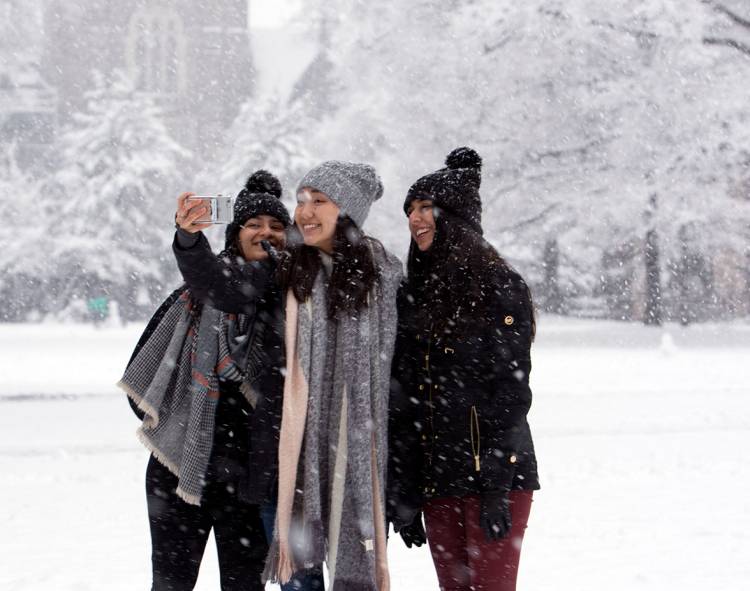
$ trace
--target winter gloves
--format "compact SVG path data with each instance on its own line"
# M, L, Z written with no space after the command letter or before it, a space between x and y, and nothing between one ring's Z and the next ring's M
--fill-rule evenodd
M509 490L505 489L497 491L485 492L480 496L480 525L488 541L497 541L508 537L512 525L509 494ZM408 549L413 546L420 547L427 541L424 527L422 521L422 514L420 510L408 525L404 525L397 520L393 522L394 532L399 533Z
M502 490L483 493L480 500L480 525L489 541L504 539L509 533L511 528L511 517L509 495L509 490Z
M409 525L402 526L396 530L396 525L394 522L394 530L401 535L402 539L409 549L413 546L420 547L426 542L426 534L422 522L422 514L420 510Z

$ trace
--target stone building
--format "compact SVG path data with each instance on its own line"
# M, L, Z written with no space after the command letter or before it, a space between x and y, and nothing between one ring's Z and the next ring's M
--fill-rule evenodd
M199 156L210 157L221 135L236 115L240 103L252 93L255 85L248 24L248 0L209 2L198 0L166 0L159 2L143 0L99 0L83 3L60 0L45 0L44 5L44 44L40 68L42 78L58 93L58 120L63 124L73 112L84 108L84 94L92 82L92 72L98 70L106 75L115 69L123 69L133 77L140 91L152 94L164 109L170 129L177 139Z

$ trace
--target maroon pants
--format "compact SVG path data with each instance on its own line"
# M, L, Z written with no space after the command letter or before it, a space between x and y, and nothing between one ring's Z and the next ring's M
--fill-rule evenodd
M441 591L515 591L522 542L530 513L533 491L512 491L510 495L512 524L511 532L505 539L489 542L480 526L480 501L478 496L437 498L428 502L424 509L426 532Z

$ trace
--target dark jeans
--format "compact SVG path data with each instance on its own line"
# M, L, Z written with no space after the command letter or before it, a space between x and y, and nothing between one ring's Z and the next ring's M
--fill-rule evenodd
M226 483L208 483L204 491L201 506L196 506L186 503L176 495L177 478L157 461L152 456L147 467L146 478L147 503L152 543L153 591L190 591L194 588L209 532L213 528L217 549L222 591L252 591L264 589L261 579L268 547L258 506L241 502Z
M480 525L480 500L478 496L437 498L428 502L424 508L426 532L441 591L515 591L522 543L530 512L533 492L516 490L510 493L512 527L506 539L491 541L487 539Z
M322 567L318 567L314 572L307 572L304 574L297 574L287 583L281 585L282 591L324 591L324 581L322 571ZM276 506L273 502L261 506L260 511L269 545L273 538L276 514Z

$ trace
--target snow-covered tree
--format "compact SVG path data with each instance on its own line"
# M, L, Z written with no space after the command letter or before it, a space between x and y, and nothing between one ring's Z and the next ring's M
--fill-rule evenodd
M231 195L237 193L252 172L260 168L267 169L280 179L285 190L293 190L292 184L313 164L314 147L310 142L312 121L307 115L303 104L298 101L287 103L274 95L262 98L250 98L242 106L238 115L225 135L224 147L218 151L218 157L199 173L195 184L198 191L224 192Z
M95 86L86 95L87 109L74 115L72 125L61 134L56 148L60 158L59 171L52 180L45 204L50 210L44 221L50 258L56 263L48 269L60 310L100 296L117 302L125 318L141 315L161 292L166 260L171 260L167 247L171 234L175 192L173 186L189 153L171 138L163 122L161 111L150 96L135 91L133 83L119 70L109 83L100 73L95 76Z
M41 235L39 224L40 211L37 206L41 183L19 166L17 156L17 145L12 143L3 145L0 154L0 195L5 195L3 213L4 225L12 231L5 231L0 234L0 297L5 304L0 319L16 321L23 320L30 311L37 308L40 302L39 295L43 280L37 275L38 268L35 264L28 265L29 261L40 261L43 257Z
M418 176L436 168L446 153L455 145L470 144L484 156L484 223L487 235L537 285L538 300L549 309L596 315L610 314L612 285L603 285L604 264L629 286L614 315L630 309L633 318L643 317L646 285L657 277L663 288L654 298L670 317L679 306L680 290L673 278L699 266L679 264L691 251L705 253L707 261L722 251L742 252L748 219L744 201L733 196L747 175L746 101L742 91L749 65L740 52L730 61L706 41L707 31L721 15L707 2L684 3L677 0L632 0L622 3L583 0L515 2L508 0L475 0L446 6L419 0L405 4L393 1L340 3L330 58L345 89L338 94L336 115L321 129L317 145L376 162L391 192L372 218L388 243L405 188ZM618 268L628 266L627 278Z
M26 0L0 0L0 74L4 71L12 73L15 67L22 65L31 58L38 57L40 34L42 16L40 3Z
M743 122L748 116L744 94L736 84L750 72L750 60L738 56L728 60L717 47L704 43L704 32L713 15L706 3L698 3L685 10L684 3L667 0L652 0L627 6L634 12L620 15L617 29L634 40L628 57L642 66L632 76L617 81L611 88L612 97L622 97L617 105L622 122L614 143L612 163L630 188L632 204L639 204L645 215L630 220L631 233L641 238L646 269L643 288L648 306L644 318L648 323L661 318L687 320L714 317L721 313L716 303L719 287L710 279L713 271L723 266L718 256L725 250L741 256L750 212L741 200L733 198L734 189L747 172L747 153L750 137ZM702 285L700 297L687 298L687 285L698 283Z

